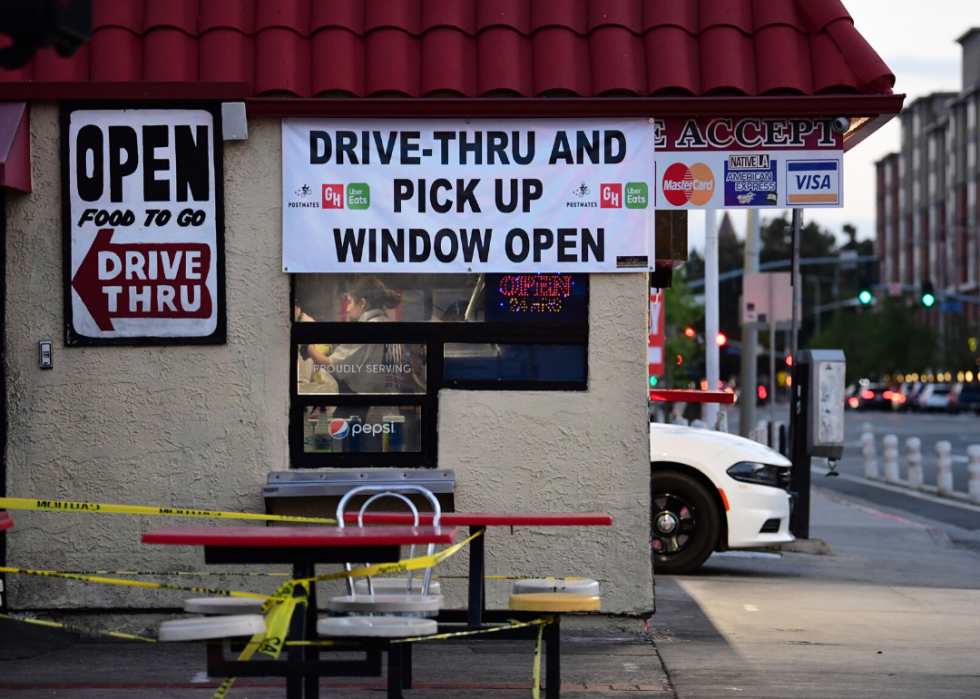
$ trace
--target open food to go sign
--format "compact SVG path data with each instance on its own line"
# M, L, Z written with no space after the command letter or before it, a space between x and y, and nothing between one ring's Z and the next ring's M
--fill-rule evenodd
M223 224L220 143L214 136L221 117L210 109L150 109L94 110L66 107L63 117L63 184L68 204L64 213L67 344L216 343L225 342L223 286Z
M486 120L357 120L289 119L282 123L283 191L283 271L293 273L322 272L634 272L650 270L654 231L654 126L648 119Z

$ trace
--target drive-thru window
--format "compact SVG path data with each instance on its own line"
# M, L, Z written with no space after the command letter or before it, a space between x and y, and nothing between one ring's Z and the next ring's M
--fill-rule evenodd
M95 5L93 40L69 60L44 49L25 68L0 72L0 182L5 192L5 447L0 495L261 512L270 474L334 475L421 470L453 471L455 508L470 512L607 512L616 526L564 533L558 546L548 529L517 529L493 550L487 574L583 576L603 581L603 612L644 618L653 611L647 357L650 280L686 260L688 213L708 209L842 206L845 153L901 108L890 74L837 1L626 3L458 2L133 2ZM50 570L173 569L201 566L193 550L141 546L132 520L67 513L24 513L3 539L5 561ZM9 579L4 599L11 609L159 608L160 600L44 581ZM329 514L329 498L282 498L276 512ZM464 601L466 591L446 582L450 605Z

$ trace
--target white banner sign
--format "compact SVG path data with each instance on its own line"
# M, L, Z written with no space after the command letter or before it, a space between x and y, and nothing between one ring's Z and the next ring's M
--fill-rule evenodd
M224 342L222 290L220 286L222 209L220 157L215 152L215 117L206 109L119 109L70 111L62 157L67 206L64 219L66 241L69 247L66 292L70 297L68 344L92 344Z
M654 125L647 120L371 120L287 119L282 124L283 191L283 271L292 273L333 272L634 272L650 270L654 231Z

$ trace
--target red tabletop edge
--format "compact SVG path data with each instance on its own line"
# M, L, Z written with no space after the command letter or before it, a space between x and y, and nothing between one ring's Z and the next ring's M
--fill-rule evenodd
M8 513L4 511L5 512L0 512L0 531L8 529L14 526L14 521L10 518Z
M735 393L726 391L718 391L675 389L655 389L650 391L650 401L669 401L703 403L735 404Z
M453 526L387 527L383 528L295 527L228 527L172 526L145 533L141 542L148 544L243 547L247 546L300 547L385 546L419 544L451 544L459 530Z
M466 526L610 526L614 523L612 517L604 513L453 513L442 513L441 525ZM364 520L365 524L411 524L415 518L409 513L396 513L374 512L365 514ZM349 511L345 516L345 522L357 524L359 514ZM420 513L420 524L431 524L433 517L431 513Z

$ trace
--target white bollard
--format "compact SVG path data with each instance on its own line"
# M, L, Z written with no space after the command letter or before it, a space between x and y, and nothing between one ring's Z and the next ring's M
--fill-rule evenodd
M872 433L870 423L865 423L863 431L861 436L862 454L864 458L864 469L865 477L869 479L878 479L879 474L876 455L874 434Z
M729 429L728 428L727 412L723 410L719 410L718 418L714 428L717 431L728 433Z
M969 498L971 502L980 504L980 445L970 445L967 450L969 461L969 479L968 490Z
M911 437L906 440L908 473L908 486L913 490L921 491L923 484L922 458L921 449L921 440L916 437Z
M937 453L938 459L937 492L939 496L946 497L952 497L953 493L953 481L952 468L951 445L949 441L941 441L936 443L935 448Z
M893 484L898 484L899 480L898 447L898 438L895 434L890 434L885 436L883 440L884 470L884 475L886 483Z

